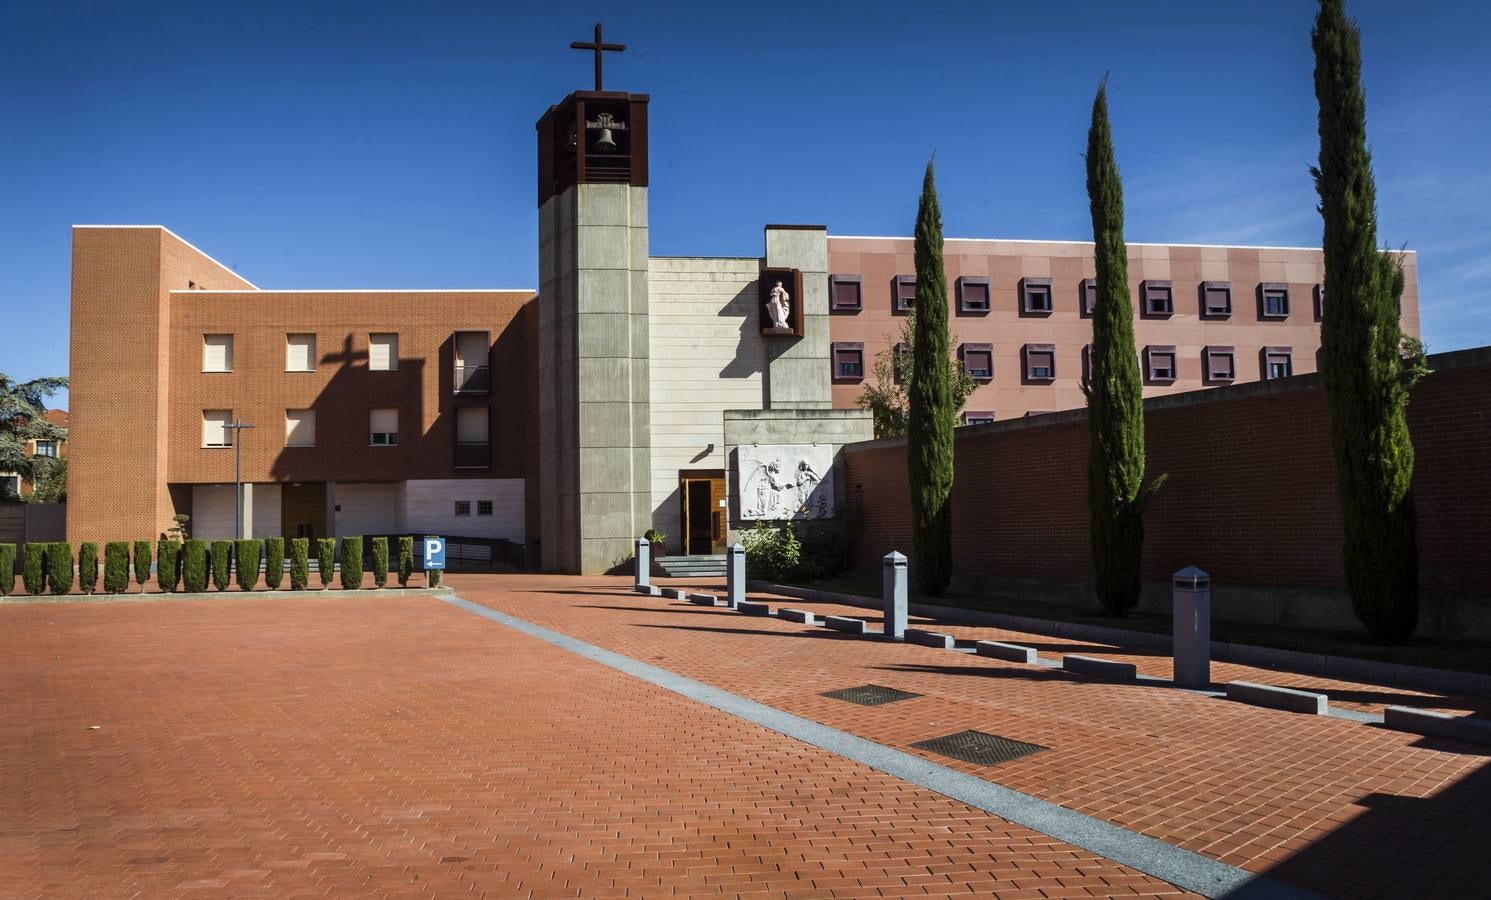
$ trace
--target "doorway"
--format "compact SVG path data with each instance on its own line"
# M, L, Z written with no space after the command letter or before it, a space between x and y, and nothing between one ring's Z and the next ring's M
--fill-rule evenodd
M680 492L682 505L681 526L681 544L684 555L715 555L723 553L725 538L725 483L723 470L680 472Z
M284 484L281 489L281 535L287 538L303 537L312 539L331 536L326 524L326 486L324 482Z

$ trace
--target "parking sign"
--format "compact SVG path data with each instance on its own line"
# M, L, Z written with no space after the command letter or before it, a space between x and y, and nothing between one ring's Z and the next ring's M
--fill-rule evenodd
M445 540L441 537L435 536L425 536L424 541L424 570L443 570L446 566L445 560L446 552Z

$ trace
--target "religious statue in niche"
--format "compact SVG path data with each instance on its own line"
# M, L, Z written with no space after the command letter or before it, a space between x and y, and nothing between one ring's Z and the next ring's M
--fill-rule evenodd
M773 329L780 329L791 332L791 296L780 280L776 280L771 290L767 304L767 310Z
M738 509L742 520L820 519L833 517L833 487L832 448L826 445L743 446L737 450Z

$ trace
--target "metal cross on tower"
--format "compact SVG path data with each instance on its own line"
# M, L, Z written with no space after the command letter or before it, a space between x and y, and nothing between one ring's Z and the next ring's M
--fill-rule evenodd
M626 49L626 44L610 43L604 43L602 39L602 27L601 23L595 23L594 41L590 43L582 42L571 42L571 49L590 50L594 51L595 81L595 92L602 92L602 60L604 51L622 52Z

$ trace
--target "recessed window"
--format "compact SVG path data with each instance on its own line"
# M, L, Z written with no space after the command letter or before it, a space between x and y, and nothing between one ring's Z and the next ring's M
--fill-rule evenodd
M482 516L492 516L494 513L494 503L490 500L481 500L477 502L477 515Z
M909 345L905 343L897 343L892 349L892 375L894 383L901 384L910 378L912 358Z
M830 299L830 307L833 312L856 312L860 310L862 305L861 286L861 277L857 274L852 275L829 275Z
M286 347L286 372L309 372L315 370L316 360L316 335L311 333L301 333L297 334L287 334Z
M1079 284L1079 309L1082 317L1091 317L1094 313L1097 296L1096 278L1085 278Z
M231 447L233 430L231 426L233 419L233 414L231 410L203 410L202 437L202 446L206 448L214 448Z
M465 331L454 334L454 356L455 360L454 389L457 393L486 394L490 387L488 363L490 354L489 334L484 331Z
M1144 304L1143 308L1145 317L1169 317L1174 313L1173 300L1173 289L1172 282L1168 280L1154 280L1148 279L1142 282L1141 291Z
M1232 309L1231 300L1231 282L1208 281L1201 284L1201 313L1204 318L1213 319L1224 319L1230 317Z
M1235 348L1230 346L1209 346L1204 349L1204 369L1206 380L1213 383L1225 383L1234 381L1236 377Z
M1176 351L1174 346L1151 346L1145 348L1145 368L1147 381L1156 384L1167 384L1176 381Z
M956 286L958 309L960 313L975 314L984 314L990 311L990 279L985 276L963 276L957 279Z
M1081 378L1083 386L1090 386L1092 383L1093 371L1093 363L1092 344L1083 345L1081 356Z
M40 458L57 458L58 454L58 443L54 440L37 440L35 443L35 451L33 455ZM1 573L0 577L4 577Z
M233 372L233 336L229 334L205 334L203 340L203 372Z
M1292 347L1263 347L1261 353L1261 360L1264 377L1267 380L1286 378L1292 376Z
M1055 379L1055 346L1050 344L1027 344L1023 349L1025 368L1025 378L1027 382L1049 382Z
M1021 313L1027 315L1049 315L1053 309L1051 278L1021 278L1019 285L1019 291L1021 299Z
M965 368L969 375L976 380L987 381L993 379L993 353L991 344L983 343L978 344L966 343L961 346L961 354Z
M1289 316L1289 290L1287 285L1265 283L1260 285L1260 317L1267 319L1283 319Z
M995 412L991 411L964 411L961 415L963 425L976 425L989 424L995 421Z
M373 371L395 371L398 367L399 342L397 333L374 333L370 335L369 369Z
M1313 295L1314 294L1314 319L1317 323L1323 321L1324 302L1325 296L1324 287L1323 283L1318 283L1314 285Z
M916 289L916 277L912 275L896 275L892 282L893 312L902 313L910 311L914 304Z
M286 410L286 447L315 447L315 414L314 410Z
M454 516L471 516L471 502L468 500L458 500L454 502Z
M832 373L834 382L861 382L864 375L864 351L862 342L834 342L832 346Z
M399 417L397 408L375 408L370 410L369 418L370 438L370 446L397 446L399 442Z
M18 497L20 489L20 479L18 475L14 474L0 474L0 498L7 497Z

